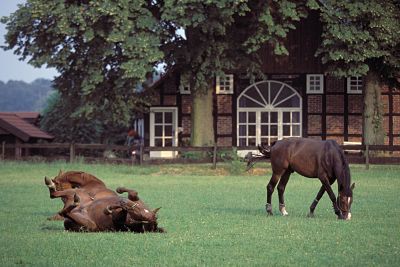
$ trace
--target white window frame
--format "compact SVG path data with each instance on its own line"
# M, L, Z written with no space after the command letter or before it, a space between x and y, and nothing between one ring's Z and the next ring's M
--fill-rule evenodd
M323 94L324 92L324 75L322 74L307 74L306 77L306 93L309 94ZM317 89L317 85L314 84L316 80L317 79L318 79L320 83L320 87L318 88Z
M269 80L265 81L258 82L247 87L240 95L237 100L237 138L236 142L239 147L239 138L246 138L246 146L249 145L248 141L249 137L256 139L256 144L260 144L262 139L261 130L261 125L278 125L277 136L269 136L268 141L270 144L271 140L279 140L285 137L290 137L283 135L283 125L291 125L291 131L290 136L293 136L293 126L299 126L299 136L302 136L302 122L302 109L303 105L301 96L296 90L289 85L278 81ZM262 83L266 83L270 84L271 82L278 83L282 85L280 90L285 87L286 87L299 97L300 102L298 107L275 107L274 103L277 96L275 96L275 99L263 99L265 103L259 103L266 106L263 107L239 107L240 98L245 96L247 90L249 90L253 87L258 91L261 96L260 91L258 85ZM269 119L269 123L261 123L261 112L276 112L278 116L278 121L272 123ZM248 125L256 125L256 136L249 136L248 131ZM248 123L248 112L256 112L256 122ZM290 122L283 123L283 112L291 112L291 117ZM240 112L247 112L247 117L246 122L240 122L239 115L240 117ZM293 122L293 118L292 116L293 112L299 112L299 122ZM239 126L246 126L246 136L240 135ZM280 102L276 104L277 106ZM250 96L246 96L248 98Z
M362 94L363 84L363 78L360 76L354 76L352 77L348 77L347 80L347 93L350 94ZM352 82L355 82L356 84L357 85L352 85Z
M155 112L172 112L172 129L173 133L172 138L172 146L174 147L178 146L178 108L176 107L151 107L150 110L150 146L153 147L155 146ZM150 151L150 157L159 158L172 158L177 156L177 151ZM164 145L161 147L165 147Z
M216 93L219 94L233 94L234 86L234 75L232 74L227 74L223 76L217 76L216 79Z

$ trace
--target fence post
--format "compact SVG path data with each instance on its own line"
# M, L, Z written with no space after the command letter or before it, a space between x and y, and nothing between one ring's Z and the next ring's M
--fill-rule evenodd
M75 144L73 141L70 145L70 163L73 163L75 160Z
M369 170L369 159L370 161L369 156L369 144L366 144L366 148L365 155L366 158L365 159L366 163L365 161L366 166L366 170Z
M2 152L1 159L4 160L5 158L5 143L7 142L3 141L2 144Z
M217 145L218 144L214 143L213 156L213 169L216 169L217 157Z
M139 165L142 165L143 164L144 150L144 145L141 141L140 145L139 154Z

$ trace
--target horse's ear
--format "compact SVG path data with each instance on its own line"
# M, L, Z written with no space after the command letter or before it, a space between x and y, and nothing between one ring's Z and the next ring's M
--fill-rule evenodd
M355 186L355 183L353 183L350 188L352 189L350 190L354 190Z
M60 168L58 176L61 176L63 173L61 169Z

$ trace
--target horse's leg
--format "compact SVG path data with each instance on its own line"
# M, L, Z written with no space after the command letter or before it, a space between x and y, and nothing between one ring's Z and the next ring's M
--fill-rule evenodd
M331 187L331 183L327 177L321 177L320 179L322 183L332 202L333 208L336 215L340 218L342 217L341 213L337 205L336 198L336 197Z
M272 206L271 202L272 194L274 190L276 185L280 179L281 177L281 175L276 174L278 173L273 172L272 176L266 188L267 200L266 207L266 211L268 214L269 215L273 215L272 210Z
M70 230L75 230L79 229L80 230L97 231L98 229L97 225L87 216L88 215L83 213L79 210L73 210L80 205L80 199L78 195L74 193L74 200L73 204L69 205L62 210L60 214L64 217L67 218L75 223L81 227L77 228L65 227L67 230L72 229ZM68 224L72 224L69 221Z
M325 187L326 186L322 185L315 199L311 205L310 207L310 211L308 215L306 216L310 217L314 217L314 211L320 200L326 191ZM334 178L329 180L331 186L334 183L336 179Z
M279 182L277 187L278 191L279 201L279 209L281 213L283 216L287 216L288 214L288 212L286 211L284 199L284 194L286 186L291 174L291 172L290 170L286 170L286 171L282 176Z
M326 186L322 185L318 193L317 194L316 198L315 198L310 207L310 211L308 215L308 217L314 217L314 211L320 200L324 194L326 190L325 191L325 187Z
M120 194L121 194L125 192L129 193L128 194L128 199L132 201L136 201L139 200L138 194L139 193L134 190L130 189L129 189L125 187L119 187L115 190Z

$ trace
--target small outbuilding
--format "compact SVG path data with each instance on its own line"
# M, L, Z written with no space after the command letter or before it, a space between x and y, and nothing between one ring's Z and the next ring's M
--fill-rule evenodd
M14 144L29 143L35 143L39 140L46 140L50 141L54 139L54 137L40 129L38 126L39 118L39 113L35 112L0 112L0 143ZM22 152L20 148L15 151L16 157L21 156Z

